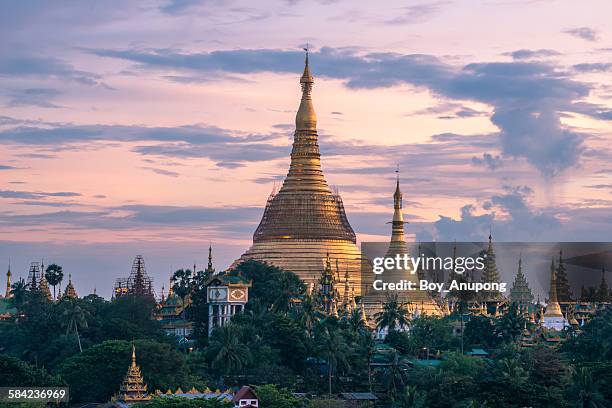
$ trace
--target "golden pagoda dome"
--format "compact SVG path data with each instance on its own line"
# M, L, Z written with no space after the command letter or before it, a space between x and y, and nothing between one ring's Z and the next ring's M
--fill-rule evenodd
M253 236L253 245L230 267L234 267L247 260L255 260L265 262L296 274L304 281L309 282L317 279L324 264L326 253L338 260L342 268L348 268L350 284L356 288L357 295L361 294L361 268L364 261L356 244L356 236L347 218L341 197L329 187L322 169L318 137L316 126L317 122L312 100L312 91L314 80L309 67L309 57L307 53L303 73L300 80L302 94L300 104L295 118L296 128L294 134L289 170L280 190L270 195L261 220Z

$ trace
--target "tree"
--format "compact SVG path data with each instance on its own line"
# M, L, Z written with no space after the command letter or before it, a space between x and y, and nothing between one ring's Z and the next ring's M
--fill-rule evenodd
M186 297L191 293L194 284L192 272L190 269L180 269L175 271L172 278L173 284L172 288L176 294L176 295L180 297L183 305L185 304Z
M56 286L62 282L63 278L63 271L62 267L56 264L51 264L47 266L45 273L45 278L49 284L53 287L53 299L56 299Z
M496 326L496 331L501 338L507 342L512 341L512 342L516 341L521 334L527 322L524 316L520 312L517 304L513 302L510 306L507 311L502 317L498 319Z
M224 399L212 398L208 399L204 398L200 398L192 399L180 397L165 398L161 397L154 397L150 402L138 404L138 408L230 408L234 406L231 402Z
M381 312L376 313L375 318L378 327L381 331L386 328L390 331L398 328L407 327L409 323L408 312L402 303L399 302L397 295L388 296L386 303L385 303Z
M301 401L297 398L286 388L279 388L272 384L267 384L265 385L255 387L255 391L259 399L259 406L267 408L295 408L301 405Z
M12 356L0 354L0 387L32 387L44 385L47 386L59 386L63 385L62 381L58 378L50 375L43 369L36 368Z
M467 344L473 346L478 346L486 348L491 348L496 347L499 342L499 339L495 331L495 326L492 319L488 317L476 315L477 316L471 316L469 321L465 324L465 332L464 339Z
M131 362L132 342L120 340L111 340L97 344L67 359L59 365L57 372L70 387L71 402L94 402L107 401L116 393ZM180 386L184 389L189 389L193 384L188 376L188 370L184 355L175 350L173 346L150 340L136 340L132 343L136 346L137 361L149 390L163 390Z
M448 321L444 318L440 318L431 316L420 316L412 322L410 334L410 339L414 353L421 349L426 348L428 352L431 350L442 350L450 348L454 339L452 335L452 327Z
M14 306L19 310L21 310L27 301L28 295L29 284L27 284L23 278L21 278L11 286L11 290L12 296L11 300Z
M253 307L254 304L259 303L263 305L269 310L285 313L289 305L289 300L295 298L303 298L306 291L306 287L299 277L293 273L285 271L277 267L261 262L253 260L248 260L238 265L235 269L229 272L231 274L238 274L253 282L249 292L249 302L247 307Z
M79 352L83 351L79 334L78 329L88 327L87 321L88 313L80 307L78 303L71 299L69 299L62 302L64 309L62 315L62 324L66 329L66 334L73 332L77 339L79 347Z
M332 383L333 373L341 366L347 367L348 365L347 345L339 330L324 324L322 328L319 332L317 339L317 346L319 353L327 362L328 384L328 392L330 396L332 393Z
M247 365L250 359L250 352L248 347L241 342L239 328L235 325L231 323L217 328L213 331L207 351L209 359L212 362L211 367L218 370L220 369L227 374L243 368Z
M403 391L397 397L392 406L399 408L422 408L426 407L426 400L427 396L426 393L420 391L414 386L406 386Z
M367 364L367 370L369 390L371 392L373 391L372 376L371 363L376 350L376 343L375 336L371 332L367 331L363 331L359 336L358 342L358 346L359 354L365 357L365 360Z
M581 367L574 375L573 382L573 391L571 394L575 397L578 407L583 408L603 408L607 405L604 396L599 390L598 384L593 380L593 376L591 370L585 367Z

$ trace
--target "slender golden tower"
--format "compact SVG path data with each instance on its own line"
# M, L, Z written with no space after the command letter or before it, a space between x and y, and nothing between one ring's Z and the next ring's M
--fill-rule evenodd
M300 79L302 97L295 121L296 126L289 170L282 186L278 193L271 195L266 205L262 219L254 234L252 246L233 266L247 259L264 261L295 273L305 281L310 282L319 277L323 269L327 252L332 260L338 260L340 267L349 269L350 285L356 288L357 295L361 294L360 281L361 253L356 245L356 236L347 219L340 196L333 193L326 181L322 171L316 126L317 120L312 101L312 91L314 80L310 71L307 51L303 75Z
M10 267L10 260L9 262L9 266L8 266L6 286L5 297L7 299L12 297L11 279L12 275Z
M365 297L365 303L369 313L372 314L382 310L382 304L388 295L398 295L398 300L402 303L412 312L417 311L421 314L425 314L431 316L441 316L443 312L427 291L419 290L419 279L417 271L402 269L394 269L383 272L382 279L386 282L399 282L402 280L414 283L415 290L408 290L389 293L385 291L378 291L368 288ZM403 206L403 198L400 187L399 174L397 170L396 188L393 196L394 200L394 212L392 222L392 233L388 249L384 258L394 258L398 255L402 256L406 255L410 256L409 250L405 240L404 226L405 222L403 218L402 208Z

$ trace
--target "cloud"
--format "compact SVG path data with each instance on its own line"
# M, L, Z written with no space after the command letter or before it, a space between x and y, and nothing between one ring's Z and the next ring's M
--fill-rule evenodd
M587 27L578 27L576 28L572 28L564 30L563 29L563 33L568 34L577 38L583 39L589 41L594 42L598 40L598 35L597 31L591 28Z
M62 93L56 89L44 88L29 88L9 93L9 96L8 106L12 107L21 106L35 106L45 108L61 108L52 102L55 99Z
M0 198L17 198L30 199L52 197L77 197L82 195L80 193L70 192L52 192L30 191L1 190L0 191Z
M504 53L501 55L509 56L516 60L535 59L549 57L558 56L562 54L552 49L545 49L533 50L525 49L516 50L511 52Z
M562 124L560 113L572 109L572 103L587 97L592 85L572 80L557 66L539 61L488 62L474 63L459 67L447 64L433 56L420 54L374 53L359 54L353 49L337 49L325 47L310 55L314 72L325 77L343 80L349 89L374 89L406 84L427 89L437 95L448 99L473 101L493 106L492 122L500 129L500 147L504 155L525 159L545 175L553 176L578 163L583 151L583 136ZM293 73L299 70L303 56L301 52L269 49L257 50L234 50L187 54L171 50L89 50L94 54L137 62L142 68L235 74L258 73L262 72ZM464 109L461 114L467 117L474 113Z
M439 12L443 6L448 5L450 1L434 1L436 2L431 2L408 6L401 8L400 11L396 12L397 16L384 22L387 24L396 25L403 25L420 23L426 21Z
M494 156L489 153L483 153L482 157L472 157L472 163L477 166L483 166L491 170L494 170L502 166L503 163L501 157L498 155Z
M157 174L173 177L177 177L181 174L180 173L173 171L163 169L159 168L147 167L140 167L143 169L151 171Z
M0 170L14 170L19 168L13 166L7 165L0 165Z
M612 63L583 63L581 64L577 64L572 67L575 70L582 73L597 72L603 72L612 71Z
M456 239L481 241L492 228L497 239L503 241L527 241L543 239L550 239L556 241L562 238L555 235L564 229L559 216L550 210L535 210L528 205L528 198L533 195L533 190L526 186L518 186L514 187L506 186L502 194L495 194L487 201L483 202L482 207L486 212L477 213L478 207L473 204L464 205L460 211L460 218L456 219L446 216L441 216L434 224L436 235L439 241L450 241ZM578 236L570 240L580 240Z
M85 85L103 85L100 81L101 77L96 74L75 69L73 66L55 57L45 57L13 54L13 55L4 56L0 61L0 76L13 77L55 78L56 79L73 81Z

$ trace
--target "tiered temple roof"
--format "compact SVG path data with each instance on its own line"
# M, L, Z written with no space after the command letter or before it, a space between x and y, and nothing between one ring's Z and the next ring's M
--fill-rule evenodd
M71 275L70 273L69 276L69 280L64 293L63 297L66 298L78 298L78 296L75 288L72 282Z
M151 396L147 394L147 386L145 383L139 367L136 362L136 356L135 347L133 344L132 349L132 362L128 369L120 388L119 393L115 398L115 400L129 403L133 403L147 401L151 400Z
M523 272L522 267L522 258L519 258L517 275L516 275L510 294L510 298L511 302L517 303L521 309L527 310L534 298L530 288L527 280Z
M557 297L558 301L563 303L572 301L572 297L566 269L563 259L562 249L559 252L559 259L556 274L556 287Z
M485 267L483 273L481 277L481 282L486 283L500 283L500 278L496 263L496 256L493 247L492 240L492 236L490 233L489 237L489 241L487 249L485 253L485 258L484 263ZM498 301L502 299L502 295L499 291L495 290L482 292L484 302L494 302Z

